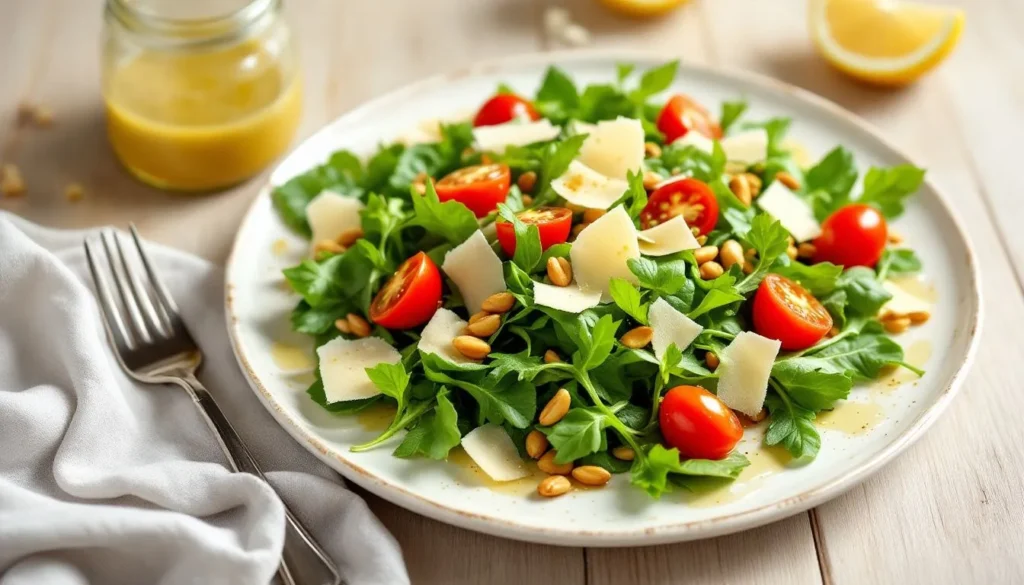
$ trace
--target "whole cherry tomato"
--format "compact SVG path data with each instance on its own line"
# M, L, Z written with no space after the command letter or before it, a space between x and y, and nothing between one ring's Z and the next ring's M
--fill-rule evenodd
M753 321L755 331L762 336L781 341L782 349L790 351L806 349L821 340L833 325L832 317L820 302L798 283L777 274L768 274L762 281L754 297L753 306Z
M370 317L373 322L388 329L406 329L418 326L429 321L436 311L442 296L442 281L437 265L423 252L419 252L405 261L377 293L370 306Z
M657 127L666 137L666 142L670 143L684 136L691 131L696 131L709 138L720 139L723 133L719 124L714 120L706 109L691 98L681 94L675 94L664 106L657 119Z
M743 429L737 416L715 395L701 387L684 385L673 388L665 394L659 410L659 421L662 434L669 446L674 447L686 458L710 459L724 459L743 436Z
M479 218L487 215L496 209L498 204L506 200L511 182L511 175L509 167L503 164L484 164L471 166L456 170L442 178L436 185L436 191L441 202L453 200L463 204Z
M530 102L514 94L498 94L488 100L483 105L475 116L473 124L476 127L502 124L510 121L522 119L530 121L534 121L540 118L539 114Z
M821 235L813 241L816 251L812 261L817 262L827 261L847 267L858 266L872 267L878 262L885 247L888 237L886 220L878 210L866 204L849 204L832 213L823 223Z
M572 211L566 208L558 207L540 207L521 211L515 215L518 219L528 225L534 225L538 227L542 250L546 250L553 245L566 242L570 233L572 221ZM496 223L497 239L505 252L510 258L514 255L516 243L513 223L506 221L499 217Z
M683 178L661 186L650 195L647 205L640 214L641 223L645 229L661 224L676 216L682 215L688 226L698 228L701 235L705 235L714 229L718 219L719 207L714 193L706 183L693 178Z

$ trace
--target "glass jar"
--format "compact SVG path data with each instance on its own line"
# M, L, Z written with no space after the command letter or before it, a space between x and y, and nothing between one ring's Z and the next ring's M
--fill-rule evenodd
M281 0L106 0L102 82L110 144L123 165L142 181L160 188L185 191L207 191L230 186L253 176L280 155L289 145L300 121L302 96L297 55L281 11Z

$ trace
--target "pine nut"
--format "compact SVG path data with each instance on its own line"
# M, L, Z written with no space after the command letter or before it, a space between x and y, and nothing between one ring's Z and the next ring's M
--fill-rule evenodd
M789 245L786 252L791 260L795 260L798 255L798 251L797 247L793 245Z
M753 248L749 248L744 252L744 256L747 260L754 261L757 257L757 250Z
M760 177L753 173L743 173L746 179L750 189L751 196L756 197L760 194L762 186L762 182Z
M798 257L805 259L811 259L816 253L816 247L813 243L805 242L797 245L797 251Z
M625 461L632 461L635 457L635 452L631 447L623 445L624 446L619 446L612 449L612 455L617 459Z
M752 202L753 198L750 187L745 174L741 174L733 177L729 183L729 187L738 200L746 206L750 206Z
M473 314L469 319L467 323L471 325L482 319L491 315L491 313L484 311L480 311L480 312Z
M695 251L694 254L695 259L698 265L700 265L713 260L719 255L719 248L716 246L703 246Z
M421 195L425 195L426 191L426 184L428 177L425 172L421 172L413 179L411 183L416 192Z
M656 187L663 179L660 175L652 171L645 171L643 177L643 185L646 190L651 191L655 189Z
M77 183L70 183L65 189L65 197L68 201L73 202L81 200L84 197L85 193L83 186Z
M931 315L929 311L914 311L906 314L906 316L912 324L917 325L925 323L929 320Z
M898 245L904 242L904 237L900 234L890 229L887 237L889 243L896 245Z
M644 146L645 157L649 158L656 157L660 157L662 153L661 147L657 143L647 141Z
M751 274L755 269L754 264L748 260L744 262L742 269L744 274Z
M333 240L325 240L327 239L316 242L313 251L314 257L319 258L323 253L336 254L340 254L345 252L346 248Z
M353 335L357 337L362 338L369 336L371 332L371 326L368 321L359 315L350 312L346 317L350 328Z
M526 206L530 206L533 204L534 200L532 196L525 194L523 195L522 196L522 201L525 207Z
M705 355L705 363L708 369L714 372L720 364L720 360L714 352L708 351Z
M571 488L571 484L568 479L560 475L553 475L542 480L537 488L538 494L544 497L556 497L567 493Z
M611 473L602 467L593 465L584 465L573 469L571 473L573 478L583 485L592 486L604 486L611 478Z
M542 471L551 475L569 475L574 465L572 462L564 463L555 463L554 460L557 455L556 450L552 449L544 454L538 461L538 468Z
M550 349L545 352L543 358L544 362L549 364L554 363L558 363L563 361L558 354L558 353Z
M508 312L513 306L515 302L515 298L511 293L505 292L496 293L488 297L482 304L482 310L491 313L496 313L500 314Z
M791 190L798 190L801 186L800 182L791 174L785 171L781 171L775 175L775 179Z
M478 360L485 358L490 353L491 349L490 345L486 342L478 338L467 335L460 335L453 339L452 344L454 348L468 358Z
M627 332L620 338L620 342L625 346L632 349L639 349L645 347L650 344L653 338L653 328L646 326L639 326Z
M721 276L724 272L723 267L718 263L714 261L710 261L700 265L700 274L702 279L707 280L712 280Z
M696 238L697 241L699 245L704 246L709 238L705 235L701 235Z
M561 388L555 394L547 403L541 412L538 421L542 426L550 426L555 424L561 420L569 410L571 405L571 397L567 389Z
M753 416L749 416L744 413L737 411L732 411L739 420L742 426L745 428L751 427L756 425L767 417L767 409L763 408Z
M826 338L831 338L836 336L841 332L839 328L835 326L833 326L826 334Z
M552 284L562 287L569 286L572 280L572 271L571 266L566 258L556 257L550 257L547 263L547 275Z
M501 316L496 315L489 315L467 326L468 331L471 335L482 338L491 336L497 331L501 324Z
M337 319L334 324L337 330L345 334L351 334L351 328L347 320L348 319Z
M0 194L6 197L16 197L24 194L26 189L25 183L19 168L13 164L5 164L0 170Z
M737 240L727 240L721 247L720 255L721 263L724 269L729 270L733 265L738 264L742 265L744 258L742 245Z
M363 228L352 228L340 234L336 241L343 246L349 247L355 243L356 241L364 236Z
M697 237L701 235L700 232L700 228L696 227L691 227L690 230L693 236Z
M532 459L540 459L548 449L549 443L547 437L541 432L537 430L533 430L526 436L525 445L527 453Z
M601 209L591 209L587 208L583 213L582 218L584 223L592 223L606 214L606 211Z
M516 183L522 193L527 194L532 193L536 183L537 175L534 171L527 171L520 175Z
M895 334L901 333L907 330L912 322L909 317L897 317L896 318L888 319L881 322L887 332Z

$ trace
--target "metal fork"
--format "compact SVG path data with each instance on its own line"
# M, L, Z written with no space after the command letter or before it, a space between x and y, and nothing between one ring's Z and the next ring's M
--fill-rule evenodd
M130 230L145 276L128 257L117 233L110 229L100 232L101 249L87 237L83 244L104 317L104 322L121 367L134 379L147 384L174 384L184 389L196 403L235 471L248 472L266 481L260 468L212 397L195 376L202 359L201 351L184 325L177 306L148 259L135 228L132 224ZM278 574L285 585L336 585L342 582L335 565L286 506L286 531L281 563ZM105 255L120 303L116 301L98 259Z

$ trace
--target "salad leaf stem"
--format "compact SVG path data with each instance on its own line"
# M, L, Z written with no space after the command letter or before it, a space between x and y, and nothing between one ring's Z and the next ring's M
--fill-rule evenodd
M410 406L404 413L394 419L385 431L371 441L351 447L349 451L356 452L361 452L369 450L384 442L434 408L434 402L427 401Z

